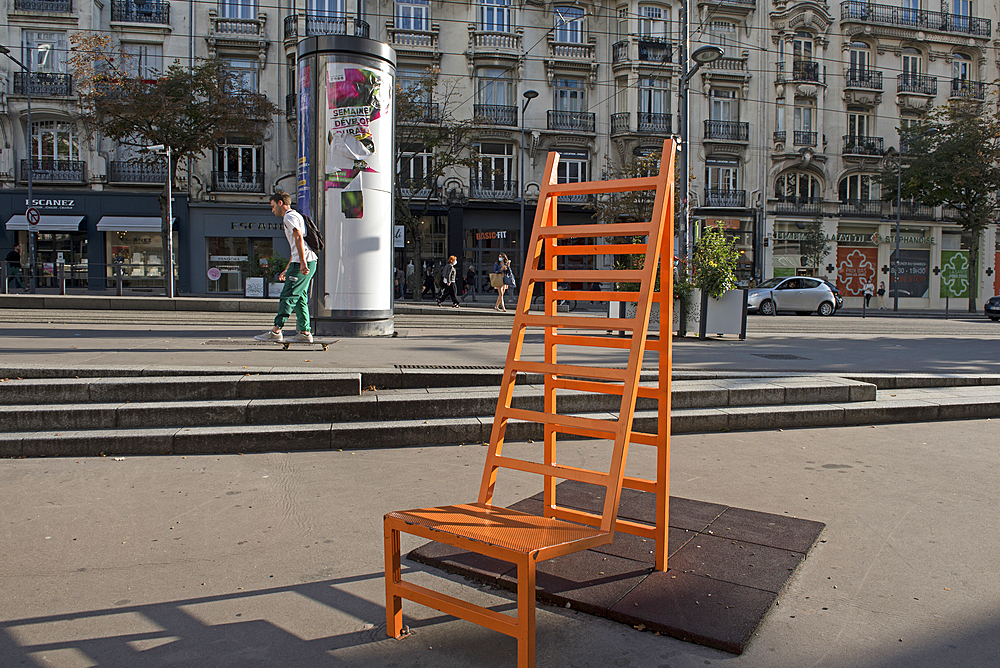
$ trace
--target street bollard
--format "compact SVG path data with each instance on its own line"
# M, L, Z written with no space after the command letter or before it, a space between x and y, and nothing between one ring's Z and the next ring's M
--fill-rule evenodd
M8 273L7 262L0 262L0 278L2 278L2 290L0 290L0 294L8 295Z
M123 277L122 266L119 262L114 265L114 274L116 281L116 296L123 296Z
M773 295L773 290L769 291L771 301L772 303L772 317L776 317L777 315L777 305Z
M862 318L866 318L867 299L862 294Z
M66 283L65 264L61 263L58 266L58 280L60 287L60 295L65 296L66 294Z

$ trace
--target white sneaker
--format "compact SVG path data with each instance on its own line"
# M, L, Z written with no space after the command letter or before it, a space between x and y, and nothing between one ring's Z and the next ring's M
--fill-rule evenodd
M302 342L313 343L313 338L311 332L299 332L294 336L289 339L289 341L294 342Z
M276 333L272 330L269 330L263 334L257 335L254 338L257 340L266 341L270 341L279 342L283 340L283 335L280 331Z

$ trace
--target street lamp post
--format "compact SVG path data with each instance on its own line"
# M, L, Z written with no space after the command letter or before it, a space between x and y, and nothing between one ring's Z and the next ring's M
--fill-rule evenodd
M701 66L715 61L721 58L724 53L720 47L714 46L702 46L690 54L690 61L694 61L694 66L689 69L689 59L685 58L683 63L684 67L681 82L680 130L682 145L681 156L682 204L683 210L680 231L680 255L684 257L690 257L691 243L689 193L690 152L689 129L689 100L690 80Z
M895 251L890 276L890 289L893 294L893 311L898 312L899 295L898 282L900 271L900 232L901 210L901 161L903 150L903 128L898 126L897 131L899 139L899 150L897 158L897 214L895 224ZM935 135L940 131L933 127L926 130L915 138L921 138Z
M167 156L167 215L165 249L166 258L165 263L166 276L165 287L165 297L174 298L174 272L172 230L173 225L172 206L172 180L173 175L172 152L172 147L161 144L145 147L150 151L156 154Z
M520 128L521 142L520 179L520 238L522 259L521 268L523 270L527 263L527 239L525 227L525 186L524 177L525 147L525 126L524 117L525 111L530 101L539 95L537 91L530 89L521 93L524 99L521 106Z
M26 210L33 206L33 160L31 148L31 91L32 81L30 65L31 61L30 48L27 67L11 55L8 47L0 45L0 54L5 55L25 72L27 76L25 91L27 102L28 151L27 168L27 188L28 192ZM36 270L37 260L37 232L32 229L30 222L28 226L29 250L29 269L30 275L29 279L30 293L35 294L37 286L37 274Z

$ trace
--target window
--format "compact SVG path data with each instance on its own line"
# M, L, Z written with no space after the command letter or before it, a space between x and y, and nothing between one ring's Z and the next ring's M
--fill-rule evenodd
M646 114L666 114L670 112L669 84L666 79L656 78L641 78L639 82L639 112Z
M739 117L735 90L726 90L712 89L711 94L710 120L717 121L737 121Z
M230 84L237 90L257 92L258 88L259 74L259 61L255 59L241 59L231 58L226 60L226 66L230 76Z
M309 14L321 18L339 18L344 17L346 13L345 0L308 0L308 7Z
M706 179L709 190L729 191L738 189L737 185L738 161L734 160L717 159L709 158L706 162Z
M429 0L398 0L396 6L396 28L403 30L425 31L429 29L429 23L430 5Z
M431 103L432 89L423 85L424 80L428 73L427 71L414 68L400 68L396 70L396 82L400 91L406 91L407 98L415 102Z
M630 90L627 77L618 77L616 80L616 89L615 108L617 113L627 113L629 110L628 98Z
M496 68L481 68L477 70L478 88L478 98L480 104L498 106L511 106L513 98L513 85L507 70Z
M656 41L667 41L669 37L668 26L669 11L664 8L656 5L639 5L639 34L641 38Z
M842 203L846 203L854 201L870 201L879 199L879 192L877 182L877 177L865 174L856 174L847 177L840 182L839 187L839 198Z
M122 43L122 51L125 57L125 66L130 74L136 78L144 80L155 80L162 71L162 45L157 45Z
M224 189L237 189L247 191L257 191L263 187L263 148L258 144L254 144L242 138L230 138L218 147L215 153L216 173L216 185Z
M560 152L560 160L557 169L557 179L558 183L573 183L584 182L588 180L588 173L589 155L585 152L567 152Z
M52 121L33 122L31 128L32 132L31 141L31 157L37 160L52 161L80 160L79 138L74 124Z
M554 14L555 27L554 25L555 39L557 42L580 43L584 42L584 10L580 7L574 6L555 7Z
M584 85L582 80L566 78L564 79L555 79L553 83L554 91L554 109L557 111L570 111L577 112L584 111L586 107L584 96Z
M220 5L220 13L223 18L244 19L256 19L256 4L255 0L221 0Z
M397 171L401 190L407 195L429 195L432 184L428 181L433 168L433 155L421 145L405 145L401 147Z
M813 62L813 51L814 39L812 35L802 32L797 32L793 40L793 62L805 61L808 62Z
M808 203L820 202L821 197L820 183L817 178L807 173L801 172L791 172L778 176L775 193L779 202Z
M963 82L971 80L970 76L972 65L970 57L961 53L955 53L954 55L952 71L953 70L952 78L957 81Z
M630 33L629 30L629 12L627 7L618 7L617 28L617 40L620 41L628 39Z
M511 32L513 22L512 11L510 7L510 0L480 0L479 13L479 29L483 31L504 32Z
M736 23L726 21L710 21L707 26L709 42L712 45L722 48L725 57L736 57L738 54L738 32Z
M900 22L905 25L917 25L918 21L920 5L920 0L902 0L902 6L903 10L900 16Z
M848 108L848 135L854 137L867 137L872 136L872 120L870 112L868 110Z
M918 50L907 47L903 49L902 60L902 77L904 82L909 82L909 85L916 85L916 81L922 71L922 56Z
M65 34L60 32L22 31L22 62L34 73L67 73L67 48Z
M477 147L480 155L478 164L474 169L477 183L480 189L513 193L516 189L516 182L513 176L514 172L513 158L514 152L514 144L500 143L483 143Z
M868 45L862 42L852 42L850 45L849 58L849 71L857 73L862 73L869 69L871 61L870 49Z
M954 0L953 5L953 11L955 15L954 22L955 29L965 31L969 30L970 22L970 18L972 14L972 4L971 0Z
M794 109L794 131L801 132L812 133L813 108L810 106L797 104Z

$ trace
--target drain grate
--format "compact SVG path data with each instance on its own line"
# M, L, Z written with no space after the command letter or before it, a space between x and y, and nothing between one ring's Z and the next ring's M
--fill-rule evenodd
M798 356L791 354L752 354L752 355L768 359L779 360L806 360L811 359Z
M398 369L429 370L503 370L504 366L480 366L442 365L413 365L397 364L393 366Z

